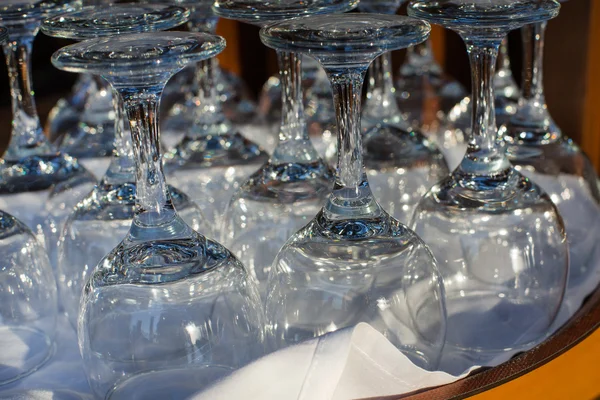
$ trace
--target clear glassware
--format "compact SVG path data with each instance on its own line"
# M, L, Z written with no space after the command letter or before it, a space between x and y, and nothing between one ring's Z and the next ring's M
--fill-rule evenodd
M216 58L212 63L215 87L220 103L222 113L230 124L241 125L249 123L254 118L256 105L251 99L248 89L240 78L220 68ZM203 107L201 100L198 96L198 88L202 73L202 69L200 65L185 70L174 79L181 79L183 85L177 96L167 112L162 128L163 132L167 135L182 137L184 132L195 123L195 115L196 109ZM170 0L159 0L159 2L183 6L191 11L191 17L187 25L189 32L200 32L215 33L218 19L211 11L212 1Z
M305 96L304 105L307 128L314 145L321 157L332 166L335 166L335 161L337 153L336 144L336 122L335 111L332 99L332 92L329 80L324 70L317 61L305 55L302 63L304 76L302 84L305 89Z
M557 15L559 4L551 0L498 0L493 2L474 0L442 0L435 2L420 0L409 4L409 15L442 25L458 32L466 43L471 62L473 89L473 112L472 131L465 157L452 174L436 185L423 197L415 211L411 225L429 246L436 257L444 280L448 315L448 329L441 368L452 373L459 373L473 365L495 365L539 343L551 333L550 328L562 302L568 273L568 245L561 216L549 197L541 188L514 169L505 154L504 147L496 129L492 83L499 45L508 32L529 23L546 20Z
M362 112L364 161L371 188L380 205L396 219L404 223L409 223L413 211L421 197L436 183L449 173L444 157L436 145L424 136L419 129L412 128L406 118L399 109L395 99L396 92L392 75L392 54L388 52L377 58L369 67L366 99ZM361 0L359 7L360 12L395 14L401 3L400 0L393 1Z
M46 236L55 239L48 248L50 258L56 272L60 302L71 323L75 327L82 288L92 270L104 256L108 253L126 236L134 216L136 191L133 147L129 130L124 129L122 112L123 106L119 101L115 101L115 149L109 169L99 182L69 213L63 225L59 220L47 225L54 227ZM184 23L189 16L189 12L180 7L156 4L112 4L108 6L87 6L76 12L62 15L44 21L41 31L50 36L79 40L101 37L108 37L126 33L137 33L169 29ZM197 231L205 228L201 210L188 196L172 186L168 185L173 203L182 219ZM114 93L113 98L118 100L119 96Z
M519 100L517 112L499 130L507 144L507 154L511 163L521 173L540 185L557 206L564 220L570 250L569 295L577 295L580 301L589 293L577 293L581 286L598 274L600 266L596 265L594 255L600 239L600 194L598 186L598 177L592 164L580 148L567 136L563 134L550 115L546 103L543 85L543 58L546 21L522 27L524 54L522 96Z
M165 182L160 144L158 111L161 93L168 79L186 66L214 56L224 48L226 42L218 36L201 33L173 32L155 32L89 40L63 48L53 55L52 62L59 68L73 72L99 74L108 80L121 97L128 117L134 145L137 188L135 214L129 231L121 243L101 260L84 287L78 321L79 344L89 382L95 395L102 398L119 398L121 390L131 390L131 386L140 381L139 390L144 390L144 377L150 374L154 377L173 370L186 369L195 371L196 381L200 386L205 375L223 374L243 365L262 354L264 347L263 316L258 292L253 279L238 260L224 247L198 233L183 221L176 211ZM177 380L163 380L163 387L177 389Z
M335 112L333 107L330 83L324 71L317 62L309 57L303 57L302 64L302 85L304 93L303 97L305 118L309 135L321 157L334 165L335 153ZM272 152L278 142L278 135L281 122L282 98L281 81L278 73L268 78L260 91L256 118L251 128L246 129L247 134L259 133L263 135L263 141L267 150Z
M56 286L49 262L43 248L30 230L21 222L4 211L0 211L0 252L4 260L0 269L0 349L0 386L17 380L31 373L41 366L52 355L57 315ZM9 38L8 30L0 26L0 43L5 46Z
M278 254L269 278L266 307L268 340L273 347L281 347L366 321L382 333L417 365L427 369L436 369L444 341L445 331L444 289L434 258L424 242L409 229L388 215L378 204L371 192L363 164L360 122L360 111L363 80L369 64L380 54L418 43L426 39L431 27L425 22L406 17L377 14L345 14L296 18L269 26L261 31L261 39L269 46L282 51L305 53L317 59L326 70L332 85L337 118L339 151L334 190L318 215L288 241Z
M450 110L438 131L430 138L440 147L447 157L451 168L458 166L466 150L467 144L465 138L470 136L472 113L471 95L464 98ZM515 114L520 95L520 90L513 77L510 59L508 53L508 39L505 38L499 48L497 66L493 80L496 121L499 126L509 121L511 116Z
M19 379L35 371L53 355L57 312L56 286L48 258L43 247L37 240L29 228L12 216L0 210L0 252L4 260L0 269L0 349L0 387ZM0 37L7 32L0 29Z
M434 60L431 42L428 41L408 49L405 61L400 68L396 84L396 99L400 109L413 127L421 129L423 132L433 134L437 131L449 110L466 95L466 91L462 85L443 71L442 67Z
M31 56L33 40L43 19L52 14L63 12L81 3L76 1L3 1L0 5L0 25L8 28L9 39L3 46L8 71L11 95L13 116L11 137L8 148L0 160L0 209L5 210L27 225L43 241L42 225L45 218L43 208L48 196L49 189L55 184L68 185L73 181L86 181L93 186L94 177L72 157L57 150L44 135L36 109L31 79ZM70 207L77 201L67 198L54 203L54 207Z
M282 117L279 132L279 142L268 161L252 174L234 194L230 201L224 216L221 231L221 240L244 264L258 280L261 294L265 299L267 280L271 266L279 250L292 235L312 219L324 205L333 185L332 173L328 165L319 156L310 139L304 115L302 84L302 56L286 51L277 51L282 89ZM224 17L265 26L270 23L296 17L300 14L307 15L341 13L356 7L357 0L313 0L308 3L302 0L293 0L271 3L260 1L218 0L215 4L215 11Z
M217 235L227 203L235 191L247 178L255 170L268 159L268 155L260 146L243 136L238 129L224 114L222 100L218 93L216 59L208 59L201 62L197 68L193 112L194 122L190 124L176 117L172 117L173 125L166 124L165 129L184 131L184 135L177 145L165 155L165 168L171 181L189 195L202 209L207 219L207 225L212 228L211 234ZM200 32L214 33L218 17L211 11L212 1L193 2L184 0L180 3L191 9L190 30ZM175 125L182 121L184 125Z

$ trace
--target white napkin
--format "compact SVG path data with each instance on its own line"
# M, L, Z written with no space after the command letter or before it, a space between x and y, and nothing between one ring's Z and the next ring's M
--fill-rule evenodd
M265 400L339 400L402 394L425 388L446 384L462 378L470 373L476 366L459 376L453 376L443 372L428 372L416 366L381 334L365 322L354 327L342 330L272 353L237 371L207 390L192 397L195 400L249 398Z

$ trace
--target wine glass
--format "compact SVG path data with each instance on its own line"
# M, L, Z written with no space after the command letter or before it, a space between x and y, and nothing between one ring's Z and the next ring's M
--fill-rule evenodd
M449 173L444 157L436 145L426 138L419 129L412 128L399 109L395 99L395 89L391 71L392 65L391 53L388 52L377 58L369 67L366 99L362 114L364 161L371 188L380 205L396 219L404 223L408 223L415 206L423 195L436 183ZM395 14L402 1L394 1L362 0L359 4L360 12Z
M182 135L194 122L196 109L202 109L203 105L198 95L198 87L202 72L202 67L198 65L185 70L175 76L173 81L180 85L178 90L172 84L167 85L166 91L178 91L178 93L166 94L172 98L162 127L163 133L181 139ZM212 61L215 89L220 100L221 110L226 119L231 123L237 125L247 124L254 118L256 105L251 99L248 89L240 78L219 67L218 59ZM182 6L191 11L191 17L187 25L189 31L215 33L218 19L211 11L212 1L203 0L199 1L183 0L158 0L159 3L163 3ZM149 3L157 2L150 0Z
M452 169L459 165L466 150L467 145L465 140L470 134L472 114L471 95L464 98L451 109L439 129L432 138L444 152ZM508 52L508 39L504 38L499 48L497 66L493 81L496 120L498 125L506 123L517 110L517 105L520 95L520 90L515 81L512 73L510 60Z
M167 144L169 148L178 143L186 129L194 123L194 115L196 108L201 107L198 95L199 74L202 74L201 65L188 67L170 80L166 87L161 100L162 107L167 112L162 128L163 143ZM250 123L254 119L256 112L256 104L245 82L238 76L231 72L220 67L219 62L216 58L211 62L214 69L214 82L218 97L221 101L221 109L227 120L236 125L243 126ZM184 7L191 11L191 17L187 25L188 31L214 33L219 19L211 13L212 1L202 0L197 1L189 0L144 0L145 3L162 3Z
M320 158L309 137L304 114L302 86L302 57L289 51L277 51L282 89L282 115L278 144L269 160L248 178L234 194L229 203L223 221L221 240L244 264L258 280L262 297L266 296L266 283L271 266L277 253L289 237L306 224L319 212L332 188L332 174L328 165ZM355 7L357 0L313 0L309 2L294 0L271 3L259 1L220 0L215 3L215 12L224 17L262 25L295 17L299 15L329 14L347 11Z
M0 349L0 387L28 375L37 369L52 355L56 324L57 309L55 281L46 255L43 248L30 230L21 222L4 211L0 211L0 252L3 258L3 262L0 268ZM0 42L4 47L9 37L8 30L0 26Z
M102 79L85 74L79 76L69 96L59 100L48 116L46 127L52 141L59 149L78 158L83 165L96 176L102 176L108 167L113 150L115 118L112 93L109 85ZM96 0L94 5L109 5L111 0ZM89 2L85 2L86 6L90 6Z
M185 67L214 56L224 48L226 42L218 36L202 33L174 32L152 32L89 40L65 47L53 55L52 61L57 67L74 72L99 74L111 84L121 97L128 117L134 146L137 188L135 212L130 230L120 244L101 260L84 287L78 321L79 344L89 382L95 395L102 398L118 398L121 390L130 390L133 383L143 391L145 378L150 374L153 380L162 373L181 369L194 374L197 383L206 375L223 374L252 360L263 353L263 316L258 292L253 279L238 260L224 247L194 231L177 213L166 185L160 148L158 111L161 93L168 79ZM165 387L177 389L175 380L163 380Z
M582 286L595 287L590 281L598 282L600 269L595 258L595 252L600 236L600 193L598 187L598 177L591 162L579 147L567 136L563 134L550 115L545 100L543 84L543 57L546 22L540 22L522 27L524 55L522 93L516 113L499 130L507 145L508 158L518 171L540 185L557 206L564 220L570 251L570 260L569 283L567 295L576 297L573 303L574 311L578 309L584 297L588 294Z
M51 14L63 12L71 7L75 7L81 2L67 1L15 1L4 1L0 6L0 25L7 27L9 38L3 45L8 71L11 95L13 117L10 143L0 162L0 209L5 210L27 225L43 241L42 225L44 218L42 208L47 199L49 189L55 184L69 185L74 181L83 181L93 186L94 179L76 159L64 153L57 151L44 135L37 112L31 81L31 55L33 40L38 31L42 20ZM54 207L70 208L77 201L72 198L64 198L54 203Z
M172 114L170 122L165 125L165 130L177 130L183 133L183 138L165 156L165 168L171 181L189 195L202 209L213 234L217 234L228 201L242 182L268 158L267 154L260 146L243 136L238 129L224 114L222 100L217 91L218 84L217 79L218 69L214 67L216 59L208 59L201 62L197 68L193 109L188 113L193 115L193 124ZM217 17L211 10L212 1L205 0L197 2L185 0L178 2L191 9L190 26L191 31L214 33Z
M317 216L288 240L275 259L269 278L266 307L268 340L271 346L281 347L363 322L370 323L417 365L427 369L436 369L444 341L445 323L444 290L433 256L423 241L409 229L391 217L379 206L372 193L363 166L360 121L361 90L365 73L370 63L381 54L418 43L426 39L430 31L428 23L407 17L378 14L345 14L296 18L263 28L261 38L267 45L281 51L305 53L317 59L326 70L332 84L337 119L339 151L334 190Z
M4 260L0 269L0 348L0 386L13 382L35 371L53 355L57 313L56 286L48 258L42 246L37 240L29 228L12 216L0 210L0 251ZM6 30L0 28L0 36L6 36Z
M115 100L115 149L109 169L99 182L70 212L64 224L56 221L47 226L53 226L52 237L57 239L49 248L50 257L56 270L60 301L71 323L75 328L81 291L91 271L106 254L110 252L127 234L135 211L136 186L133 149L129 130L124 129L122 112L123 106L119 101L120 97L116 93L112 96ZM189 12L179 7L156 4L110 4L112 5L87 6L78 11L46 20L42 26L43 32L51 36L78 40L114 36L125 33L144 32L169 29L184 23L189 16ZM168 185L173 203L180 216L195 230L203 229L204 220L201 211L186 194Z
M473 89L473 124L465 157L452 174L436 185L423 197L415 211L411 225L429 246L436 257L444 280L448 315L448 329L441 369L458 374L473 365L495 365L506 360L517 352L526 350L539 343L550 334L550 328L562 302L568 271L568 246L561 216L547 194L538 186L513 168L506 157L503 144L496 129L492 80L499 46L508 32L530 23L546 20L557 15L560 6L552 0L501 0L492 2L475 0L442 0L435 2L419 0L409 4L409 15L442 25L458 32L466 43L471 62Z

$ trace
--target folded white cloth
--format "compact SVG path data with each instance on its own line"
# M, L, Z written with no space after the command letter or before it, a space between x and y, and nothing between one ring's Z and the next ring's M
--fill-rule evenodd
M381 334L368 324L361 323L354 327L342 330L275 352L239 370L207 390L194 396L193 400L209 400L247 398L266 400L340 400L379 396L404 394L420 389L446 384L462 378L472 371L476 366L459 376L453 376L443 372L429 372L416 366Z

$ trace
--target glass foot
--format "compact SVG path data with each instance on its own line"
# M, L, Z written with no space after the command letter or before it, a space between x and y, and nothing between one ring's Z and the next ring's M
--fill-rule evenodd
M53 185L64 181L76 175L90 174L81 167L77 160L63 153L56 154L32 156L16 160L2 160L0 167L0 194L4 194L44 190L49 188Z

